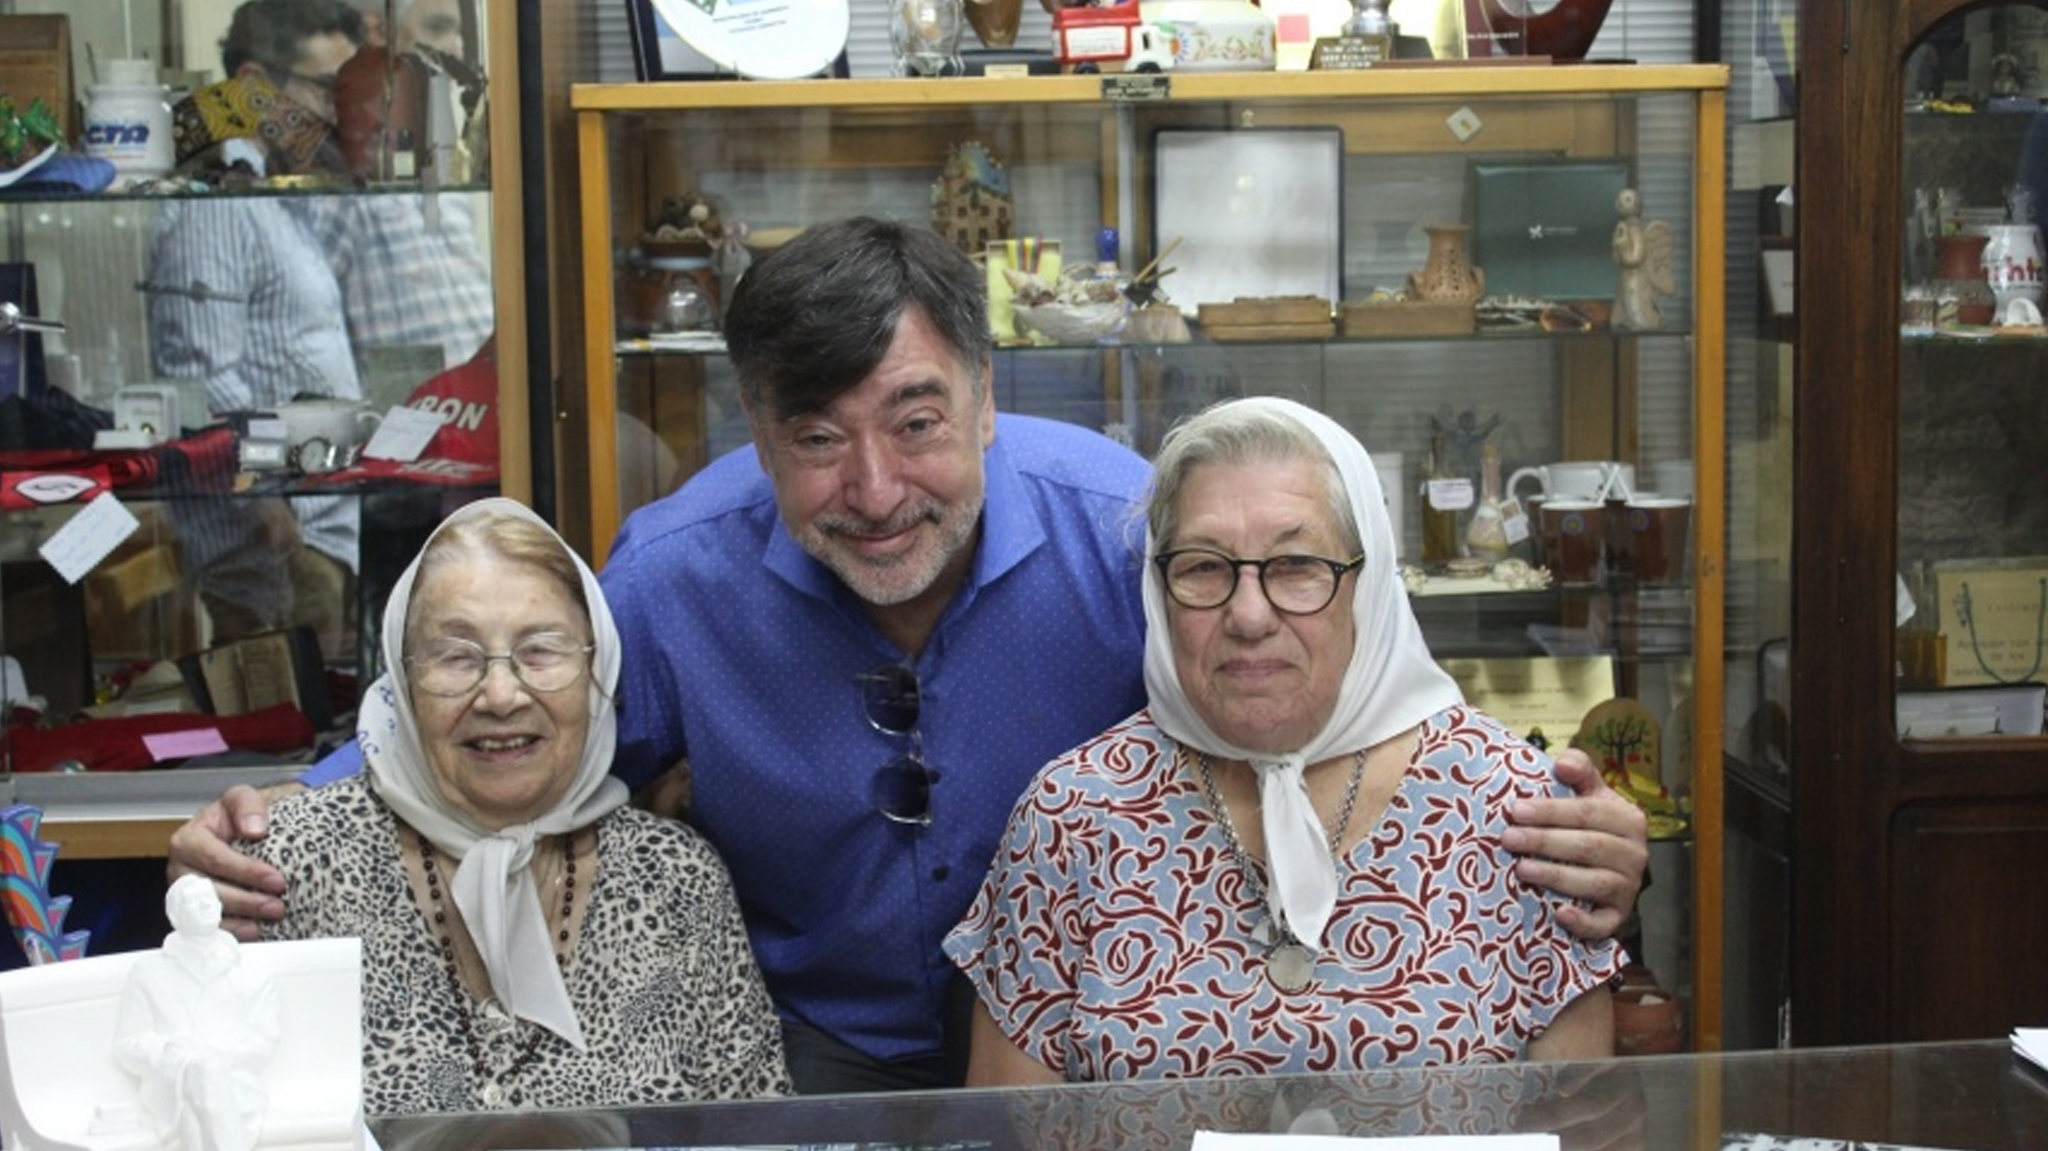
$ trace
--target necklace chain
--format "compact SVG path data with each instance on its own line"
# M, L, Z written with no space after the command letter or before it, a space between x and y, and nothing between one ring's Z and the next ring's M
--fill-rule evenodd
M1236 831L1216 784L1210 759L1205 752L1195 751L1195 760L1207 801L1215 812L1236 865L1252 889L1255 902L1265 903L1265 890ZM1351 821L1362 780L1365 759L1363 750L1354 752L1354 762L1336 820L1327 829L1329 851L1334 867L1339 856L1343 836ZM1280 930L1293 939L1291 925L1280 925Z
M435 847L415 828L434 925L449 981L458 1003L458 1012L463 1038L477 1082L497 1085L485 1059L472 1017L468 993L462 982L444 900ZM566 975L574 900L576 868L574 833L562 837L563 889L560 926L556 934L556 962ZM529 1036L501 1078L509 1079L531 1063L548 1031L545 1027L528 1022Z

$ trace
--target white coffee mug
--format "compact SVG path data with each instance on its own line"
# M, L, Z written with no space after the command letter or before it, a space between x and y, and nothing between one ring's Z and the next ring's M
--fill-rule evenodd
M294 449L317 438L331 448L346 451L358 446L370 437L381 423L381 415L354 401L327 399L297 401L278 405L273 409L285 425L287 441Z
M1520 499L1524 480L1533 480L1537 485L1537 494L1545 499L1560 498L1584 500L1627 499L1635 493L1635 471L1633 465L1612 461L1568 461L1517 469L1508 480L1507 495Z

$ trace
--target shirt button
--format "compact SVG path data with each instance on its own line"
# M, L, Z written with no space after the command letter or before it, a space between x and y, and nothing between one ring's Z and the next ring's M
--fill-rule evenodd
M479 1093L482 1101L487 1107L500 1107L505 1101L505 1091L501 1084L493 1081L484 1085Z
M936 881L943 881L947 879L950 874L950 868L945 865L939 865L932 870L931 877Z

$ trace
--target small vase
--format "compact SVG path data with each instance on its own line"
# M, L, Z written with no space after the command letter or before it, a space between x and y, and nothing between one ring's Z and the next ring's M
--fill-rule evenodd
M1996 303L1985 277L1982 258L1990 237L1980 233L1955 233L1937 237L1937 288L1941 301L1937 316L1938 325L1948 318L1948 306L1953 301L1953 323L1966 326L1981 326L1991 323Z
M1465 253L1465 239L1469 228L1460 224L1437 224L1423 226L1430 240L1425 267L1409 274L1409 294L1418 299L1437 302L1474 303L1484 295L1484 272L1468 263Z
M965 69L958 47L965 21L962 0L891 0L890 34L894 58L894 75L901 77L961 76Z
M1021 25L1022 0L965 0L965 11L967 19L982 44L989 48L1007 48L1014 44Z
M1986 280L1995 298L1997 313L2003 316L2010 301L2024 298L2038 306L2042 302L2044 282L2043 257L2040 228L2031 224L2009 224L1985 227L1987 242L1981 254L1981 261Z

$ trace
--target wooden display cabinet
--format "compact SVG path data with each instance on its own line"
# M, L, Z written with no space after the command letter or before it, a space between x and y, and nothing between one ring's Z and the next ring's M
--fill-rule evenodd
M1013 236L1059 241L1064 261L1093 260L1098 230L1116 228L1126 274L1169 251L1164 289L1190 318L1231 288L1185 239L1233 228L1234 197L1324 214L1337 239L1325 247L1281 240L1295 220L1276 213L1255 219L1245 249L1264 271L1328 275L1331 310L1403 281L1425 258L1424 223L1494 224L1490 242L1503 251L1498 218L1475 220L1473 182L1484 165L1601 169L1637 188L1676 237L1678 289L1655 330L1505 328L1491 322L1470 333L1279 339L1176 344L999 342L993 367L998 408L1093 426L1150 453L1171 421L1218 399L1249 393L1286 394L1332 414L1372 449L1398 499L1404 559L1419 555L1418 490L1432 426L1495 430L1505 469L1560 460L1624 460L1644 478L1690 474L1694 509L1683 580L1653 589L1616 577L1590 587L1524 591L1437 583L1414 600L1437 656L1464 664L1588 655L1601 662L1597 694L1640 698L1663 727L1663 780L1691 806L1687 828L1655 845L1642 937L1667 984L1691 1001L1695 1047L1721 1045L1723 374L1724 67L1680 65L1397 69L1320 73L590 85L572 89L580 152L589 464L571 500L586 507L600 562L623 517L748 438L732 372L714 331L650 339L640 303L650 221L673 195L709 196L724 222L770 238L833 216L858 213L931 221L934 182L960 145L980 144L1002 169L1014 209ZM1578 205L1597 289L1612 299L1614 191ZM1191 133L1258 161L1190 175L1160 148ZM1215 285L1216 298L1175 296L1177 283Z

